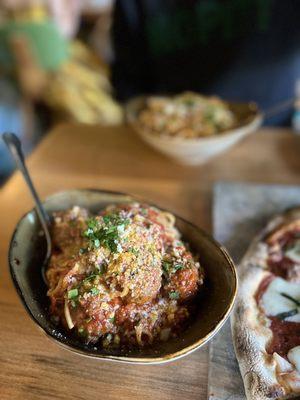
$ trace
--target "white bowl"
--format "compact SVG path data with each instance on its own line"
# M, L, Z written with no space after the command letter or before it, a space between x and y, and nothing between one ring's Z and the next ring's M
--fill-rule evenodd
M137 118L139 113L145 106L146 96L142 96L133 99L128 102L126 106L126 116L127 120L144 141L157 150L166 155L185 165L200 165L212 158L228 149L244 137L258 129L262 123L262 115L259 111L255 103L236 103L228 102L230 108L234 113L238 121L237 126L233 129L221 133L217 135L207 137L191 138L172 137L165 135L156 135L148 131L144 127L140 125Z

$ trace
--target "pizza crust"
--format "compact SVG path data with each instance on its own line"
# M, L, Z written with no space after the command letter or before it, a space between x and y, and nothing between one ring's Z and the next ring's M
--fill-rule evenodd
M258 237L255 238L238 268L239 282L239 292L231 318L231 326L234 346L245 388L247 399L252 400L279 399L289 399L300 395L300 393L295 385L294 390L298 390L291 392L289 380L293 379L300 380L300 373L293 371L292 375L288 377L288 373L280 375L278 372L278 364L273 356L269 354L265 350L269 340L272 338L272 331L266 326L269 320L261 321L262 316L256 304L255 295L260 284L265 277L270 276L270 272L267 269L266 259L268 254L265 240L273 240L278 235L279 231L283 232L289 224L300 218L300 208L297 208L273 219Z

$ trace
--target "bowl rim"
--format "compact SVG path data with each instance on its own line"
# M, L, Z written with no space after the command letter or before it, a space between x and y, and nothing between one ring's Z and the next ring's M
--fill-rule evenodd
M139 124L137 120L138 104L143 101L144 102L149 95L142 95L131 98L125 105L125 111L126 119L130 126L132 126L137 133L144 136L167 143L186 145L190 144L193 145L208 142L219 141L226 137L234 136L240 133L240 130L251 127L251 126L258 127L262 124L264 115L256 103L252 101L248 102L238 102L223 100L230 105L246 105L254 111L252 118L248 122L223 131L218 134L209 136L201 136L194 138L185 138L183 137L154 134L149 131ZM160 97L169 97L164 95L163 95Z
M155 364L160 364L176 360L190 354L209 341L222 327L228 318L233 308L236 299L238 287L238 278L235 264L224 246L218 242L210 235L200 227L171 211L176 218L189 225L201 233L208 240L218 248L224 256L231 271L233 279L233 292L225 311L215 326L206 336L202 337L190 345L186 346L179 350L163 356L148 357L124 356L91 353L72 346L60 340L56 337L45 330L40 324L38 320L26 302L25 297L18 283L16 275L13 266L12 253L19 226L26 217L36 209L34 207L23 214L18 221L11 237L8 252L8 262L11 279L23 306L30 317L38 328L50 339L60 346L72 352L82 356L99 360L103 360L134 364L142 364L146 365ZM152 206L154 206L163 211L169 211L160 207L153 203L146 200L141 196L112 190L89 188L80 188L78 189L70 189L56 192L51 195L46 197L42 204L44 204L56 196L65 194L69 192L92 192L102 194L108 194L126 196L134 201L143 201Z

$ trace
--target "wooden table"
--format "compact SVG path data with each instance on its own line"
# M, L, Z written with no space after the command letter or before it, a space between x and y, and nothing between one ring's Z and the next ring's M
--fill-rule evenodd
M153 151L141 142L128 127L107 128L64 125L57 128L47 136L28 159L28 165L40 194L44 197L54 192L68 188L93 187L119 190L141 195L147 199L176 212L210 231L211 223L212 186L216 180L231 180L273 183L298 184L300 168L300 139L287 130L264 129L249 137L225 154L200 167L182 167ZM50 341L40 332L26 314L12 286L7 267L7 248L14 226L22 214L32 206L32 201L19 174L15 174L2 189L0 193L1 226L0 233L0 258L1 262L0 301L1 338L0 343L0 400L34 400L41 399L90 400L99 399L118 400L122 399L165 400L206 399L208 366L207 362L208 350L207 346L189 356L170 364L155 366L135 366L85 359L66 351Z

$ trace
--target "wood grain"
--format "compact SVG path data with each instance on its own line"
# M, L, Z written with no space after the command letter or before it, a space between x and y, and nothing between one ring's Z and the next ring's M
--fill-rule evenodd
M249 137L229 152L201 167L182 167L156 153L141 142L128 127L103 128L74 125L59 126L45 138L28 160L28 165L40 194L44 197L56 191L72 188L93 187L124 191L136 194L178 213L206 229L211 230L211 217L212 187L215 180L230 180L284 183L299 183L300 161L299 153L300 149L299 139L287 130L263 130ZM32 207L32 201L19 174L15 174L0 191L1 226L0 231L0 260L1 264L0 301L1 338L0 343L0 400L16 400L65 399L80 400L104 398L110 400L128 399L163 400L207 399L207 346L187 357L170 364L155 366L131 366L86 359L73 354L59 347L40 332L26 314L12 286L7 267L7 248L14 226L22 214Z

